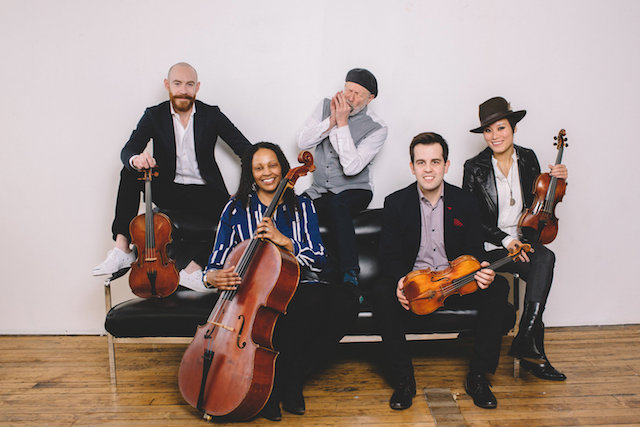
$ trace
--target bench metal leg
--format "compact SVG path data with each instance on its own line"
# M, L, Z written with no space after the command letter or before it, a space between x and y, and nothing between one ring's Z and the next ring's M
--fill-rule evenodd
M110 377L110 381L113 386L117 385L115 352L114 341L113 336L107 331L108 347L109 361ZM112 307L111 292L110 287L111 277L109 277L104 281L105 291L105 315L108 314Z

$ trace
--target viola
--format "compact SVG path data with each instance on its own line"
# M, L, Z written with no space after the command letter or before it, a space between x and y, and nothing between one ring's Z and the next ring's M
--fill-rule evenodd
M554 177L547 173L543 173L536 178L532 191L535 196L533 203L519 218L518 225L524 235L531 241L538 241L543 244L547 244L552 242L556 238L558 230L558 220L555 214L555 208L557 203L561 202L566 190L566 180ZM564 147L567 146L566 141L566 131L562 128L554 139L558 149L555 165L561 164Z
M433 271L429 269L412 271L405 277L403 290L404 294L409 301L409 307L412 312L419 315L430 314L444 304L446 298L455 294L464 295L472 293L478 290L478 285L474 278L475 273L484 268L494 270L510 262L516 262L522 251L529 252L533 251L529 244L524 244L511 252L505 257L500 259L486 267L481 267L479 262L471 255L462 255L451 262L448 268L438 271Z
M151 182L153 176L158 176L158 172L151 169L144 169L143 177L138 179L145 181L145 213L137 216L131 221L129 226L132 242L136 246L138 255L136 261L132 264L129 279L130 288L135 295L144 298L169 296L176 290L179 282L179 275L174 262L167 254L167 245L171 240L172 225L170 219L162 213L153 213L152 206Z
M221 417L230 420L246 420L258 414L268 400L273 385L275 362L278 352L274 349L272 338L276 320L285 311L297 288L299 277L299 265L293 254L265 239L254 237L239 243L228 256L224 268L236 265L235 270L241 278L241 282L234 291L222 291L205 325L199 326L192 342L183 355L179 371L179 388L184 398L188 403L204 413L204 418ZM273 199L264 215L271 218L286 190L293 187L297 179L315 169L312 154L304 150L297 159L305 165L290 170L278 186Z

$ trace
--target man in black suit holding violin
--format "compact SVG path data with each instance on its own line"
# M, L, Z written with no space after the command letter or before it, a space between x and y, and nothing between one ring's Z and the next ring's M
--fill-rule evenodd
M411 170L418 181L390 195L385 199L379 253L383 275L374 288L374 313L379 325L384 343L385 359L394 391L389 403L392 409L405 409L411 406L416 390L416 383L402 323L406 317L415 315L409 311L409 302L403 293L403 278L411 271L429 268L434 271L449 268L449 261L463 255L472 255L478 260L484 260L485 256L477 206L473 196L457 187L444 182L443 178L449 167L447 142L437 133L422 133L414 137L410 145ZM492 270L483 268L474 275L480 290L463 296L455 295L445 299L445 307L471 307L479 310L473 354L464 387L477 405L484 408L495 408L497 403L485 374L494 372L498 364L509 288L504 278L497 278ZM487 267L490 263L483 261L481 267Z
M157 167L160 175L153 182L152 200L159 208L177 210L210 219L218 219L229 195L214 156L214 150L218 137L222 138L239 157L250 143L217 106L208 105L195 99L200 85L195 68L186 63L177 63L170 68L164 85L169 95L170 100L147 109L121 152L121 159L124 164L121 175L112 230L115 246L104 261L93 269L93 275L111 274L130 265L136 259L130 248L129 222L137 215L143 183L138 180L140 170ZM186 252L185 260L175 266L180 270L180 284L196 290L204 290L202 283L202 266L206 265L215 236L213 231L198 242L180 249ZM153 156L144 150L151 139L153 142Z

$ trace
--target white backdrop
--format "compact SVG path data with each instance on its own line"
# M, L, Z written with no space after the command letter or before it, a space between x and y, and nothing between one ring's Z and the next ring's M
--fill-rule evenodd
M366 66L378 77L380 96L370 105L389 125L389 139L373 165L375 193L371 207L380 207L385 196L412 181L407 148L411 137L424 130L441 133L452 147L448 181L460 186L464 161L485 147L481 136L467 132L478 124L477 105L496 94L509 98L514 108L529 110L516 135L516 143L534 148L544 166L556 159L553 138L561 127L567 129L570 144L564 155L571 174L564 202L558 205L559 237L550 246L557 254L556 274L545 319L550 326L640 323L640 291L634 269L640 227L633 213L639 209L635 166L640 155L635 129L640 108L639 87L640 3L634 0L500 1L344 1L164 1L1 0L0 39L3 65L0 69L3 166L0 170L2 207L0 333L102 333L104 313L102 278L91 277L90 271L111 247L110 230L120 165L119 152L146 107L167 99L161 82L171 64L184 60L196 66L202 83L199 99L219 106L251 141L267 140L281 144L293 162L297 151L293 137L320 99L340 89L347 69ZM231 192L237 187L238 164L222 143L216 151ZM116 301L130 297L126 280L115 282Z

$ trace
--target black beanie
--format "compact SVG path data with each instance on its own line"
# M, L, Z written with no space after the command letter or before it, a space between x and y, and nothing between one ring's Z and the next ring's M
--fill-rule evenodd
M354 68L347 73L346 77L345 82L351 82L359 84L365 88L377 98L378 91L377 82L375 76L369 71L365 69L361 68Z

